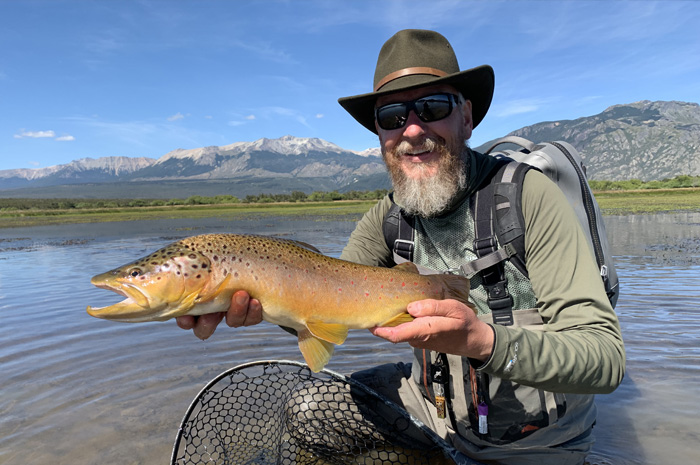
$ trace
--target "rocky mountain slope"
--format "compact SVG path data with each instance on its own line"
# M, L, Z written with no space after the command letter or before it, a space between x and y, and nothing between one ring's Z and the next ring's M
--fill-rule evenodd
M522 128L511 133L535 141L564 140L570 143L580 151L586 167L589 179L610 180L640 179L644 181L672 178L678 175L700 175L700 106L696 103L642 101L626 105L615 105L597 115L571 120L545 122Z

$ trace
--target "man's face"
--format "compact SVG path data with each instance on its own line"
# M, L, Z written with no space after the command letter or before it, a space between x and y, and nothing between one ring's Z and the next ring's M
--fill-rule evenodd
M457 192L465 186L464 163L465 143L471 135L472 126L471 102L467 101L460 104L454 104L451 115L437 121L424 122L411 110L404 126L393 130L386 130L376 125L384 159L397 195L401 201L403 207L410 213L425 216L432 216L444 210ZM390 103L410 101L438 93L459 94L453 87L442 85L422 88L381 97L377 102L377 108Z

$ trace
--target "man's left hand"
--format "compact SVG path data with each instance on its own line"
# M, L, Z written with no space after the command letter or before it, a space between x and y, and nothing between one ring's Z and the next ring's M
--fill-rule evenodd
M407 311L416 319L409 323L405 323L395 327L377 327L369 329L373 334L394 343L405 342L416 348L432 350L439 352L464 356L483 361L488 360L493 349L495 338L493 330L488 324L484 323L477 318L473 309L461 302L454 300L423 300L408 304Z

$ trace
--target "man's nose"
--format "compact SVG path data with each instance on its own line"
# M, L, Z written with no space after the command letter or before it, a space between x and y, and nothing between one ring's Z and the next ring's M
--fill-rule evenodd
M407 138L413 138L421 136L425 133L425 123L417 115L412 109L408 114L405 126L404 127L403 136Z

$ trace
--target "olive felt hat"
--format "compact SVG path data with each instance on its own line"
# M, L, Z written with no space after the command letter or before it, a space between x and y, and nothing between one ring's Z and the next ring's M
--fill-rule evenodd
M384 95L431 85L448 84L454 86L466 99L471 100L474 128L482 121L491 103L494 87L494 72L490 66L484 65L460 72L456 56L450 44L445 37L435 31L408 29L397 32L384 44L379 54L375 71L373 92L349 97L340 98L338 102L360 123L372 132L377 133L374 121L374 109L377 98Z

